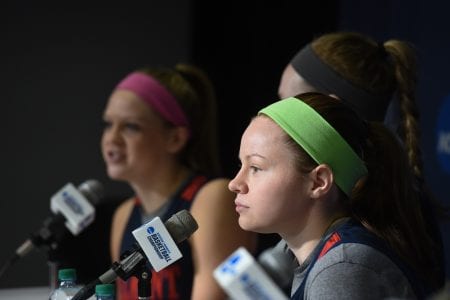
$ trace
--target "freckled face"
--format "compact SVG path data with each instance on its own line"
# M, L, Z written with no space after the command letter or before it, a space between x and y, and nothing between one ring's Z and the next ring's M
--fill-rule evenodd
M104 116L105 126L101 141L102 153L106 166L108 175L113 179L131 182L157 174L158 168L162 167L163 161L167 159L166 142L167 131L160 117L153 112L149 105L144 102L133 93L125 90L119 90L112 93L104 112Z
M267 233L290 233L294 230L300 230L304 220L302 216L306 215L312 201L308 196L308 189L311 184L308 177L296 170L293 151L286 146L286 137L283 130L269 118L261 116L254 119L247 128L242 136L239 155L242 165L237 175L229 184L229 189L237 194L235 200L236 210L239 214L239 225L245 230Z

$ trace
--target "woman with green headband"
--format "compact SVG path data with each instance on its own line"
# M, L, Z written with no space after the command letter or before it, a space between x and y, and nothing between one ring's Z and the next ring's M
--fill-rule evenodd
M430 276L434 282L434 289L440 289L445 283L445 249L439 222L449 220L450 208L441 201L434 197L425 181L424 170L420 141L420 121L416 95L417 83L417 59L414 45L406 41L395 39L389 39L383 42L378 42L369 36L359 33L342 31L327 33L319 36L299 50L292 58L283 71L278 89L279 97L284 98L307 92L319 92L339 98L368 121L384 122L401 140L410 165L416 178L416 184L421 195L420 200L424 216L427 221L427 229L429 234L440 248L440 252L436 254L435 265L435 271Z
M427 280L434 271L430 262L436 250L427 233L413 181L413 176L403 149L396 138L380 123L367 123L346 105L332 97L317 93L308 93L278 101L261 110L251 122L242 136L239 157L242 165L237 175L229 184L229 189L237 194L235 200L236 210L239 214L239 225L245 230L263 233L277 233L285 240L297 263L292 290L292 299L343 299L422 298L426 292Z

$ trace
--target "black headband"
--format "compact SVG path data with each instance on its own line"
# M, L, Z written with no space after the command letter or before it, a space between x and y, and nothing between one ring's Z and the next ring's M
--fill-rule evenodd
M323 93L335 95L345 102L360 114L367 120L372 121L383 121L387 108L392 96L391 94L375 95L368 92L353 85L335 71L328 65L321 60L314 51L309 43L293 57L290 63L298 74L302 76L307 82Z

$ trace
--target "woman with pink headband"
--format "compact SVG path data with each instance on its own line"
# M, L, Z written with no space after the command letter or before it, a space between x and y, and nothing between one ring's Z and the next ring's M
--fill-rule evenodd
M189 240L178 245L184 258L158 272L152 272L151 287L152 299L223 299L225 295L212 276L214 268L239 246L255 249L255 235L239 228L232 202L233 195L227 188L228 180L220 177L216 132L216 108L215 97L211 83L203 72L194 66L180 64L174 68L146 69L131 73L120 82L112 93L104 112L105 128L102 139L102 151L109 177L116 180L127 182L136 194L122 203L114 214L111 232L111 253L113 261L117 261L124 251L131 249L135 240L130 232L157 216L164 222L175 213L183 209L189 210L199 225L198 229ZM133 277L127 281L117 280L117 300L137 299L137 279Z

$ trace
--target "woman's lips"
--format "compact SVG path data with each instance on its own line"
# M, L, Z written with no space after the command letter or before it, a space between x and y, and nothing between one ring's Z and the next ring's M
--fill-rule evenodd
M236 208L235 207L236 212L240 213L249 208L247 207L249 206L247 206L243 204L239 201L236 200L235 202Z
M119 151L111 150L107 151L106 150L106 155L108 163L118 163L122 162L125 158L125 155Z

